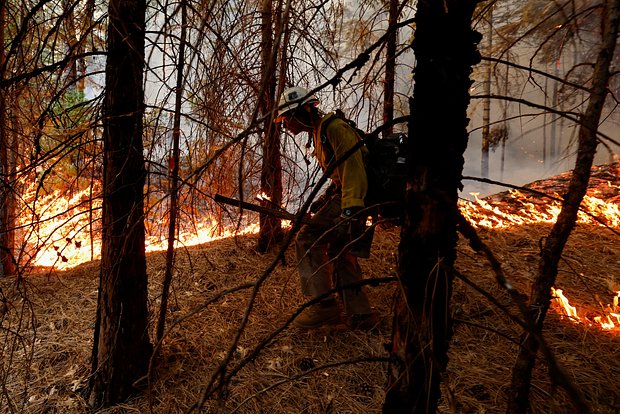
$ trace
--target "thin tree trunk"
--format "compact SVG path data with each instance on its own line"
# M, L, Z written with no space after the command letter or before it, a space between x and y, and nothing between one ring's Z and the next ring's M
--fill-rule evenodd
M75 53L78 54L82 52L82 47L77 37L75 13L75 8L76 4L66 0L62 2L63 13L67 16L64 23L66 35L66 46L69 50L75 47ZM68 83L75 87L78 77L78 63L76 58L69 65L67 79Z
M548 163L547 156L547 112L543 112L543 142L542 149L543 167L547 167ZM544 93L545 105L547 104L548 90L548 83L549 81L547 77L545 77L544 89Z
M161 302L156 334L157 341L160 341L163 337L167 308L169 290L172 279L172 275L174 262L174 248L176 232L176 226L177 212L179 171L180 145L179 146L181 127L180 123L181 117L184 77L186 39L187 35L187 7L185 1L182 0L180 4L181 10L181 29L178 61L176 67L177 75L175 93L175 103L174 122L172 134L173 145L171 159L171 166L170 177L171 181L169 194L170 198L169 217L168 239L166 259L166 268L163 282Z
M94 25L95 0L86 0L84 15L84 27L88 28L92 28ZM86 83L86 72L87 70L86 61L84 58L80 58L78 64L78 71L81 76L78 82L78 89L83 92L85 91ZM85 51L87 47L85 42L82 38L82 43L78 51L78 53ZM91 50L95 48L94 41L91 45ZM92 40L95 36L91 33L90 37Z
M556 133L558 118L558 113L552 113L551 116L550 126L549 147L549 160L551 163L555 162L557 158L556 143ZM552 108L558 108L558 81L554 79L553 83L552 98ZM559 55L555 63L554 75L557 79L559 76L559 72L560 58ZM561 54L561 51L557 52Z
M535 338L536 334L541 336L544 320L550 305L551 295L551 288L555 283L562 252L575 224L579 207L587 190L591 169L598 144L597 133L600 118L608 91L607 86L610 76L610 67L614 54L620 19L620 0L608 1L602 35L603 41L594 69L589 103L585 113L581 118L578 140L578 149L576 163L560 213L543 247L537 276L532 287L532 295L528 316L533 332L526 332L522 339L520 352L513 368L511 393L509 400L508 413L515 414L526 413L528 409L531 378L539 345ZM581 413L591 412L587 406L581 405L574 408Z
M262 77L261 88L262 94L259 98L260 112L265 114L273 109L275 105L276 78L273 73L276 66L275 60L278 54L274 53L273 36L274 29L273 18L273 5L272 0L262 0L261 5L261 43ZM267 117L263 124L264 137L263 152L263 163L261 173L261 192L265 194L268 200L262 202L278 206L282 205L282 182L280 141L277 127L272 121L271 117ZM258 243L258 251L265 252L282 239L283 233L280 220L271 216L260 214L260 229Z
M384 92L383 123L388 123L394 119L394 102L395 82L396 60L396 48L398 36L398 31L392 31L386 39L386 44ZM388 28L393 28L397 24L399 15L399 5L398 0L388 0ZM393 132L393 127L391 126L382 133L384 137Z
M481 175L484 179L489 177L489 167L490 137L490 113L491 101L490 97L491 91L491 83L493 62L487 60L486 67L485 77L483 85L483 94L486 96L483 101L482 138L481 171ZM486 17L488 21L488 30L486 38L486 53L491 58L492 52L493 10L491 6Z
M505 167L506 143L509 137L510 132L508 122L508 102L504 102L502 106L503 106L502 118L503 120L503 126L506 134L502 137L501 148L501 153L500 176L500 181L503 181L504 177ZM506 66L506 72L504 82L504 94L508 97L509 89L509 66Z
M470 28L476 1L448 0L444 2L423 1L418 3L415 40L412 45L416 56L415 87L411 103L409 134L411 138L408 161L409 181L406 196L405 215L399 247L399 265L400 295L395 304L391 355L393 362L388 369L388 387L383 413L435 413L440 395L440 378L446 367L448 346L452 331L449 307L453 277L452 268L456 254L456 218L458 194L464 161L463 154L467 145L467 112L472 66L481 60L476 48L481 36Z
M123 401L137 392L135 382L146 375L152 351L148 331L147 286L143 195L146 171L144 163L142 139L144 106L143 78L146 0L111 0L108 9L109 18L103 129L104 149L104 179L102 221L102 251L99 295L93 354L93 368L89 402L92 407L106 407Z

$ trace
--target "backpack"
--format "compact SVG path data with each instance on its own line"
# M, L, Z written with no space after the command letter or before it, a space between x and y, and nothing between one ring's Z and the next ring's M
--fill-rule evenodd
M382 218L397 222L402 216L407 175L406 166L406 148L408 137L403 133L394 133L384 138L380 138L368 135L362 130L358 128L354 121L347 119L341 110L337 109L334 116L323 123L320 135L322 144L328 144L326 129L330 122L337 118L344 120L357 134L364 143L368 150L365 166L368 180L368 190L365 200L366 206L375 206L376 211ZM328 147L332 153L333 149Z

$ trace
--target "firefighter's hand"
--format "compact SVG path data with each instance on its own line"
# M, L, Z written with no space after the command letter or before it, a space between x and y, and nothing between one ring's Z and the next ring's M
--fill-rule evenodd
M342 210L340 218L343 224L347 230L349 237L349 242L357 239L364 233L365 227L365 216L360 212L364 209L361 207L350 207Z

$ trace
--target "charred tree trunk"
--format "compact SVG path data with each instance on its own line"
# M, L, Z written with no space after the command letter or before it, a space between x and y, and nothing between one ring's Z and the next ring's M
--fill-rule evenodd
M581 118L578 139L578 150L576 162L561 211L542 249L537 276L532 287L532 295L528 316L533 332L526 332L522 339L521 348L512 372L512 384L508 412L514 414L527 412L529 405L529 396L531 377L539 345L535 337L541 335L544 321L551 301L551 288L555 283L563 249L575 225L579 208L588 187L591 169L598 144L597 131L602 111L608 91L607 86L610 76L610 67L614 54L620 19L620 0L607 1L607 13L602 15L605 20L603 25L602 44L594 69L589 103L585 113ZM587 406L576 407L576 412L585 413L590 412Z
M276 125L271 117L266 117L263 124L264 137L263 150L263 163L261 173L261 192L267 196L267 201L262 202L278 206L282 205L282 176L281 157L279 133ZM263 94L259 97L260 113L266 114L275 107L276 78L274 75L277 53L274 53L273 31L274 32L272 0L262 0L261 5L261 17L262 21L261 32L261 55L263 76L260 90ZM271 216L260 214L260 227L258 243L259 252L265 252L282 239L283 233L280 219Z
M11 139L7 113L8 109L7 100L7 90L4 86L0 88L0 276L12 275L16 273L16 267L14 259L15 210L14 179L14 164L11 160ZM4 78L6 52L4 47L5 41L4 37L5 29L5 17L6 11L4 2L0 2L0 46L0 80Z
M456 254L456 224L457 200L468 137L466 128L469 122L466 111L469 104L472 66L480 61L476 46L481 36L470 28L476 1L448 0L446 2L424 1L418 3L415 39L412 44L416 58L414 97L411 101L409 164L409 181L406 196L405 215L399 248L399 265L400 295L395 304L391 354L392 360L388 373L388 387L383 413L435 413L440 395L440 378L446 367L448 342L453 332L449 307L453 278L452 269Z
M384 89L383 123L387 123L393 120L394 116L394 103L395 83L396 61L396 48L398 37L398 33L395 29L388 36L386 40L386 55ZM388 28L394 28L398 21L399 13L398 0L388 0ZM382 132L384 137L392 133L393 129L391 126Z
M146 374L152 349L148 332L147 287L143 194L146 173L144 164L142 139L144 106L143 78L146 0L111 0L109 4L108 51L106 67L106 82L103 129L104 147L104 185L102 221L103 238L99 295L93 354L93 368L89 402L94 407L109 406L123 401L138 391L134 383Z

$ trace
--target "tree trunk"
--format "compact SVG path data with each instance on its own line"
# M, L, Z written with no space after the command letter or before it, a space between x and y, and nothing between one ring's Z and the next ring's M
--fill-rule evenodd
M452 268L456 254L456 218L458 194L468 137L466 128L469 122L466 111L469 104L472 66L480 61L476 46L481 36L470 28L476 1L448 0L446 2L424 1L417 4L415 40L412 45L416 56L415 87L411 105L409 132L411 139L408 161L409 181L406 196L405 215L399 248L399 277L401 288L395 307L391 354L393 362L388 369L388 387L383 413L435 413L440 393L440 378L447 365L448 342L453 332L449 309L453 275Z
M557 113L552 113L551 116L550 126L549 147L549 162L554 163L557 159L558 155L557 150L556 137L556 133L557 125L559 117ZM551 108L559 109L558 94L558 88L559 88L557 80L553 80L552 101ZM558 52L558 56L555 64L554 75L556 79L559 77L559 69L561 61L560 58L561 48Z
M393 30L386 39L386 44L384 92L383 123L388 123L394 119L394 101L395 83L396 61L396 48L398 37L398 32ZM398 0L388 0L388 28L393 28L397 24L399 15L399 4ZM384 138L393 132L393 127L389 126L383 133Z
M491 80L493 63L487 60L486 65L485 77L483 85L483 93L485 97L483 100L482 139L481 170L481 177L485 178L489 178L489 155L491 142L490 135L490 113L491 101L490 97L491 91ZM488 20L488 32L486 38L486 46L487 54L490 58L492 54L493 9L490 7L486 17Z
M169 290L172 279L174 260L174 248L177 230L176 230L178 191L180 150L181 117L183 90L184 92L185 45L187 34L187 6L184 0L181 0L181 29L179 51L179 55L176 67L177 75L175 93L175 106L172 137L171 169L169 172L171 182L169 193L170 198L169 219L168 238L166 258L166 268L163 283L160 310L156 333L156 338L158 342L163 338L167 309Z
M103 128L104 148L104 185L102 221L103 238L99 295L93 354L93 368L89 402L93 407L108 406L124 401L136 392L135 382L146 374L152 349L148 332L147 287L143 201L145 174L142 140L144 105L143 76L146 0L112 0L109 4L108 51L106 67L106 81Z
M14 259L15 231L15 215L14 172L13 163L11 160L11 139L8 124L8 118L7 114L8 108L7 102L8 92L5 87L1 87L0 90L0 276L12 275L16 273L16 268ZM4 45L5 20L6 11L4 2L0 2L0 45ZM0 79L4 79L5 57L6 51L4 47L0 47Z
M608 91L607 86L610 76L610 67L614 54L620 19L620 0L607 1L607 13L604 20L603 42L594 69L589 103L585 113L581 118L578 140L578 149L576 163L560 213L543 247L537 276L532 287L532 295L528 316L533 332L526 332L523 336L519 353L512 372L512 384L508 412L514 414L527 412L529 404L529 396L531 377L539 345L535 337L542 334L543 323L550 304L551 296L551 288L555 283L562 251L575 225L579 207L587 190L591 169L598 144L597 133L600 118ZM577 406L575 412L586 413L591 411L585 406Z
M263 163L261 173L261 192L268 197L262 204L271 204L279 207L282 203L282 175L280 143L278 129L271 117L266 117L263 126L264 135L263 148ZM262 81L259 89L262 93L259 99L260 113L265 114L272 110L275 105L276 78L274 75L277 53L274 53L273 36L274 29L272 4L272 0L262 0L261 5L261 41ZM265 252L282 239L283 233L280 220L271 216L260 214L260 229L257 249L261 252Z

